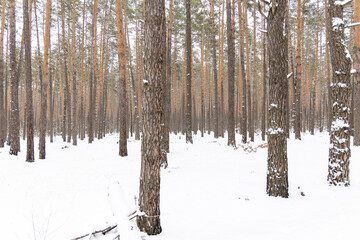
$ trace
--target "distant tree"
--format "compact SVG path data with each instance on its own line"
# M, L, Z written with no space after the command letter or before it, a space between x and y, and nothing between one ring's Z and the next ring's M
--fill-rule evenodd
M33 121L34 123L33 114L33 105L32 88L31 55L31 51L30 28L28 0L23 0L23 13L24 33L25 55L25 70L26 92L26 127L27 135L26 133L27 139L27 149L26 162L34 162L34 128Z
M286 120L286 100L288 91L287 74L288 68L287 43L287 39L284 35L285 17L287 0L275 0L268 13L268 26L267 30L268 38L269 64L269 101L268 124L268 146L269 144L268 155L267 187L266 191L269 196L278 196L286 198L288 197L288 174L287 151L287 138L285 130Z
M116 0L116 15L117 31L118 47L119 69L120 96L120 130L119 153L120 156L128 156L127 149L127 125L126 123L127 111L126 76L126 66L125 43L125 37L123 23L121 0Z
M242 107L241 114L241 125L242 143L246 143L247 141L247 115L246 94L247 96L246 89L246 78L245 59L244 54L245 50L244 35L244 31L243 12L243 8L240 0L238 0L239 29L240 39L240 62L241 76L242 94L242 99L241 103L242 103L241 109Z
M190 0L186 0L186 55L187 58L186 63L186 116L186 142L189 143L193 143L192 134L192 103L191 105L192 97L192 63L192 53L191 26L191 7Z
M165 5L164 0L153 0L151 1L146 1L145 14L144 37L146 38L144 52L144 79L142 106L143 110L142 115L143 132L141 143L141 172L140 176L139 209L141 213L137 218L137 224L140 230L145 232L149 235L155 235L161 233L160 216L160 167L162 163L161 141L162 135L162 112L163 78L166 73L164 61L166 57L166 43L165 20Z
M297 7L297 42L296 63L296 80L294 81L295 95L295 122L294 124L295 138L301 140L301 96L300 92L301 88L301 56L302 36L301 38L302 30L302 24L301 17L302 13L301 6L301 0L298 0Z
M44 49L43 76L41 96L41 100L40 121L40 127L39 150L39 159L45 159L46 152L45 148L46 138L45 140L46 135L47 123L47 93L49 78L49 74L48 67L49 59L50 37L50 31L51 9L51 0L47 0L46 5L46 13L45 26L44 45Z
M217 138L219 137L219 119L218 121L219 116L219 112L218 93L218 81L217 60L216 43L216 39L215 34L216 36L215 27L215 23L214 4L214 0L211 0L211 16L212 28L211 35L212 55L213 65L214 87L214 123L214 137Z
M72 88L73 86L72 93L73 97L72 112L72 131L73 145L77 145L77 106L77 92L76 88L77 82L77 77L76 56L76 13L75 8L76 10L76 4L75 0L73 0L72 3L72 43L71 47L72 67Z
M349 162L351 153L350 146L350 127L349 123L350 113L350 97L351 93L350 80L351 58L350 54L345 44L344 33L343 10L344 7L343 2L333 0L329 0L328 11L331 24L329 35L329 40L331 59L332 71L331 95L333 104L332 107L332 122L330 132L330 146L329 153L328 176L328 180L329 184L346 186L350 184L349 173Z
M228 55L228 109L228 123L227 127L228 133L228 146L236 146L235 137L235 130L234 107L234 93L235 89L234 85L235 71L235 50L233 38L233 34L232 17L232 11L231 0L226 0L227 16L227 33Z
M10 39L9 37L10 45L10 71L11 91L10 114L9 138L10 146L10 154L17 155L20 150L20 143L19 130L20 126L19 117L19 108L18 97L19 79L17 78L16 57L16 30L15 7L15 0L9 0L10 30Z

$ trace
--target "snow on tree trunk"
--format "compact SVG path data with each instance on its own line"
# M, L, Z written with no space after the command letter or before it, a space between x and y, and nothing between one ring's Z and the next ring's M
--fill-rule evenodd
M275 5L272 5L269 11L268 19L268 23L269 63L269 101L268 124L268 146L269 144L268 155L267 188L267 194L270 196L278 196L286 198L288 197L288 174L287 151L287 138L285 130L286 120L286 109L288 89L287 77L288 63L287 48L288 46L284 27L285 25L286 0L277 0Z
M144 59L144 71L142 107L142 124L143 126L141 146L141 168L140 179L139 202L139 213L137 219L137 224L140 230L145 232L149 235L155 235L161 233L160 216L160 168L163 156L161 145L162 145L162 121L163 79L166 70L164 62L166 59L166 43L165 20L165 5L163 0L153 0L151 1L146 1L144 34L145 38Z
M329 3L328 9L330 25L330 33L329 40L331 57L332 71L332 82L330 86L331 90L332 103L332 122L330 132L330 146L329 153L328 176L328 182L332 185L349 185L350 181L349 176L349 162L351 153L350 148L350 101L351 91L350 82L351 56L345 44L344 37L343 6L340 4L336 4L336 0L330 0Z

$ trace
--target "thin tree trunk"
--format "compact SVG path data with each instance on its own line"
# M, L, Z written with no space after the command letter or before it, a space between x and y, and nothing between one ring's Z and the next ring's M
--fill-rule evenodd
M119 153L120 156L127 156L127 123L126 125L127 110L126 75L126 66L125 43L125 38L123 24L121 0L116 0L116 16L117 30L118 48L119 68L120 96L119 94L120 106L120 130Z
M186 54L187 59L186 62L186 143L193 143L192 136L192 101L192 93L191 88L192 84L192 80L191 61L192 63L191 48L192 43L191 36L191 7L190 0L186 0Z
M302 75L301 68L301 45L302 47L301 40L302 27L301 20L301 16L302 12L301 7L301 0L298 0L297 8L297 42L296 63L296 81L294 82L295 94L295 123L294 127L295 135L295 139L297 139L301 140L301 96L300 92L301 88L301 78L302 80L301 73Z
M215 32L215 25L214 6L214 0L211 0L211 9L212 33L211 37L212 51L213 57L212 55L213 61L213 65L214 85L214 137L217 138L219 137L219 119L218 121L219 115L218 92L218 79L217 64L217 60Z
M77 97L77 93L76 86L77 82L76 59L76 19L75 4L76 6L75 0L73 0L72 5L72 44L71 48L72 64L72 76L73 80L72 84L73 90L72 95L73 93L72 118L72 131L73 145L77 146L77 130L78 132L77 125Z
M235 89L234 85L235 71L235 50L233 38L233 34L232 17L231 15L232 11L231 0L227 0L227 33L228 55L228 124L227 128L228 132L228 145L235 147L236 143L235 138L235 130L234 109L234 95Z
M51 0L47 0L46 7L45 33L44 40L44 57L43 68L44 66L43 76L41 96L40 122L40 127L39 150L39 159L45 159L46 153L46 141L45 136L46 138L47 118L47 96L48 80L49 82L48 75L48 66L50 39L50 31L51 9Z
M28 6L29 0L23 0L23 10L24 32L25 56L25 70L26 92L26 127L27 143L27 147L26 162L34 162L34 136L33 115L33 107L32 88L32 84L31 61L31 42L30 35L31 37L30 30L29 11Z

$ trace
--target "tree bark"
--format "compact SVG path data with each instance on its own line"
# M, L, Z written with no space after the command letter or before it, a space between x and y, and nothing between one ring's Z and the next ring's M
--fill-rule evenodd
M234 108L234 94L235 88L234 90L235 67L235 53L233 37L232 15L232 11L231 0L227 0L227 33L228 55L228 124L227 128L228 132L228 145L235 147L236 143L235 138L235 129Z
M126 122L127 112L127 94L126 89L127 91L126 84L126 66L125 43L125 38L123 24L121 0L116 0L116 16L117 28L118 50L119 64L119 68L120 96L119 94L120 100L120 130L119 153L120 156L127 156L127 126Z
M301 40L302 27L301 20L302 11L301 8L301 0L298 0L297 8L297 42L296 63L296 81L294 82L295 94L295 124L294 122L295 139L301 140L301 93L300 95L301 87L301 55L301 45L302 47Z
M278 196L286 198L288 197L288 175L287 152L287 139L285 129L286 121L286 109L288 89L287 76L288 66L287 45L288 47L286 36L283 35L285 23L286 1L288 0L276 0L269 11L268 19L268 23L269 63L269 94L268 131L268 143L269 147L268 152L267 193L270 196Z
M332 111L332 121L330 133L330 146L329 153L328 176L328 183L331 185L342 185L347 186L350 184L349 173L349 165L351 152L350 147L350 127L349 123L350 111L350 97L351 93L350 80L351 58L350 54L344 42L343 6L340 4L335 4L335 0L329 0L328 10L329 16L329 20L331 24L329 35L329 41L331 57L332 71L331 95L333 100Z
M214 5L214 0L211 0L211 9L212 33L211 37L212 51L213 65L214 87L214 137L217 138L219 137L219 119L218 121L219 116L219 112L218 93L218 80L217 61L216 42L215 35L216 35L215 30L215 26Z
M5 9L6 1L4 0L2 2L2 7L1 12L2 10L1 19L1 23L0 44L0 148L4 147L4 145L6 138L6 120L5 116L7 109L4 108L4 104L7 100L4 96L4 91L5 90L6 93L6 88L4 90L4 57L3 48L4 43L3 41L4 37L5 19Z
M191 61L192 63L191 48L192 43L191 40L191 7L190 0L186 0L186 54L187 59L186 62L186 143L193 143L192 134L192 80Z
M73 145L77 146L77 133L78 129L77 122L77 92L76 88L77 80L76 57L76 23L75 0L73 0L72 5L72 44L71 48L72 64L72 80L73 80L72 84L73 90L72 95L73 93L72 118L72 131Z
M10 155L17 155L20 150L20 143L19 130L20 126L19 117L18 89L19 84L19 80L17 76L16 61L16 31L15 8L15 0L10 0L9 3L10 27L10 39L9 37L10 45L10 70L11 92L10 113L9 128Z
M141 158L141 166L139 200L140 213L137 218L137 224L140 230L145 232L149 235L155 235L161 233L160 216L160 168L162 161L161 145L162 131L162 127L161 123L162 117L163 78L166 73L164 61L166 60L166 44L165 21L165 7L164 0L153 0L151 1L146 1L145 22L144 31L145 37L144 68L144 83L142 105L143 109L142 116L143 133L142 137Z
M353 67L355 71L353 80L354 82L354 136L354 140L353 144L356 146L360 146L360 27L358 26L353 30L355 30L354 34L353 61ZM356 23L360 22L360 0L354 0L354 22Z
M26 162L34 162L34 137L33 114L33 106L32 87L32 83L31 60L31 46L29 16L28 3L30 2L27 0L23 0L23 11L24 33L25 55L25 71L26 93L26 129L27 143L27 147Z
M46 15L45 26L44 47L43 78L42 85L41 98L40 121L40 127L39 150L39 159L45 159L46 153L46 140L47 118L47 96L48 80L49 82L48 75L48 61L49 57L50 35L50 31L51 9L51 0L47 0L46 5Z

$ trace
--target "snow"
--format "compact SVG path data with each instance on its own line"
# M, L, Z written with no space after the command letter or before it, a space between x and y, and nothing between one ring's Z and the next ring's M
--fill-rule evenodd
M334 5L337 5L344 6L351 2L353 0L338 0L334 2Z
M337 17L333 17L332 20L332 25L333 31L338 31L340 27L344 25L344 23L342 19Z
M76 147L68 143L63 143L59 136L54 143L47 143L47 159L29 163L25 162L25 141L21 142L22 150L18 157L8 155L9 146L0 149L0 212L1 240L35 239L66 240L118 223L118 232L121 240L193 240L197 239L218 240L243 239L260 240L347 239L358 239L358 221L360 214L360 162L355 159L360 159L360 147L352 147L352 160L350 160L351 182L350 188L329 186L327 182L329 143L328 133L318 133L313 136L304 134L301 141L295 140L293 134L288 142L289 180L289 198L285 199L266 196L267 147L257 134L254 142L247 144L254 149L258 146L263 145L254 152L245 151L240 147L228 147L226 134L224 139L214 139L210 134L201 139L199 135L193 135L194 145L186 144L184 135L171 135L171 152L168 156L169 167L161 171L161 221L163 232L157 236L146 236L137 229L135 219L128 221L128 215L137 210L140 166L140 142L131 138L128 143L129 157L118 157L118 135L110 135L101 140L96 140L90 145L86 141L79 141ZM96 239L113 239L118 234L114 231L111 235ZM344 231L334 231L334 226ZM241 135L236 135L239 144Z
M334 131L337 131L344 128L349 128L349 124L344 120L340 118L338 118L334 121L332 121L331 129Z

